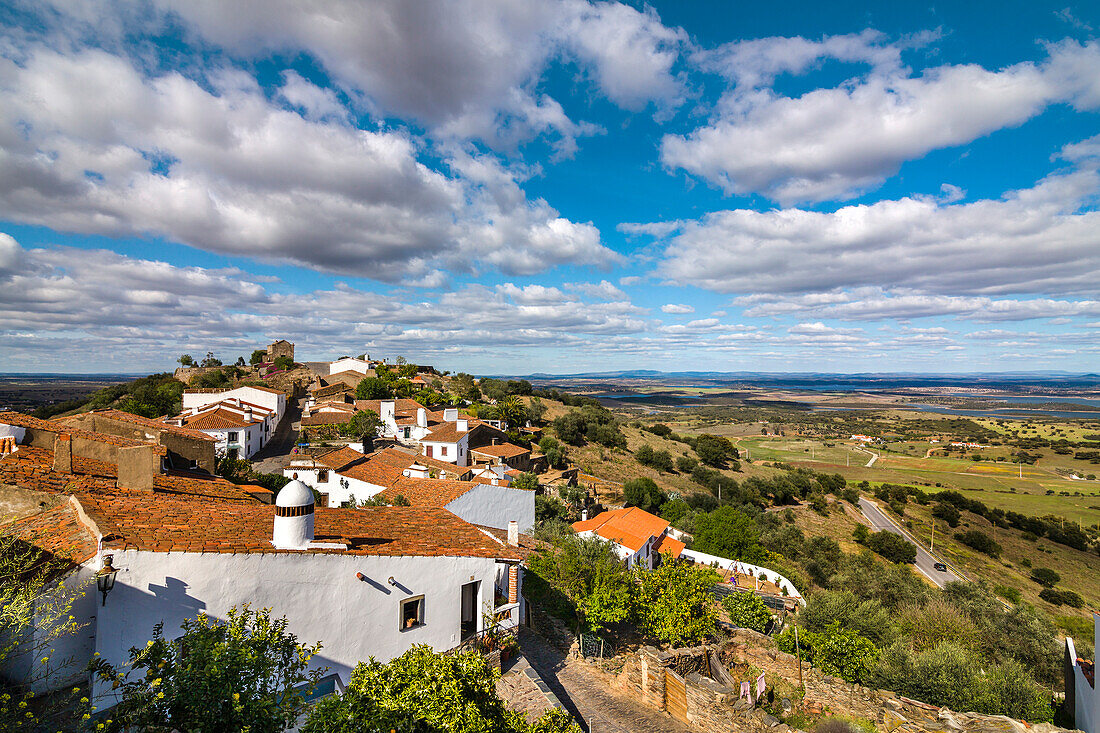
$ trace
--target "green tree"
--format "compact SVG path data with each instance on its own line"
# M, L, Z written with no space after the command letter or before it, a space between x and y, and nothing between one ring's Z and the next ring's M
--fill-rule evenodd
M738 451L727 438L702 433L696 440L694 448L696 453L703 462L716 467L724 467L729 459L739 457Z
M497 407L500 418L507 422L510 427L520 427L524 425L527 419L527 410L522 399L514 395L509 395L498 401Z
M637 607L641 628L647 636L675 646L696 643L715 634L717 615L716 603L711 595L711 589L719 580L717 574L707 568L683 562L666 561L654 569L637 572Z
M689 505L682 499L676 499L666 503L662 506L660 514L662 518L669 522L670 524L675 525L690 511Z
M276 369L287 370L292 369L294 365L294 361L289 357L284 355L280 355L273 360L273 364Z
M993 558L999 557L1002 548L999 544L993 540L990 536L979 530L966 530L968 531L957 533L955 536L958 541Z
M758 541L759 535L756 524L747 514L730 506L723 506L697 518L695 538L692 549L730 559L752 562L764 559L764 552Z
M832 622L821 635L814 646L814 665L827 674L840 676L848 682L866 683L872 675L872 668L879 656L878 650L871 641L852 630L840 628L839 622Z
M1061 579L1061 575L1052 569L1044 568L1036 568L1031 571L1030 578L1040 585L1049 588L1054 587Z
M214 356L214 352L208 351L206 355L201 364L202 367L215 367L222 366L222 362Z
M634 506L651 513L657 513L662 505L667 501L667 496L657 485L653 480L647 477L640 477L626 481L623 486L623 497L625 506Z
M376 400L389 399L392 395L390 384L380 377L365 377L358 382L356 389L356 396L358 399L371 400Z
M511 486L514 488L534 491L538 489L539 485L538 477L535 473L524 472L512 480Z
M85 592L81 586L55 585L55 581L71 567L63 552L47 553L24 539L19 524L5 528L8 533L0 536L0 669L6 669L6 675L0 678L0 731L23 731L54 730L74 711L56 709L68 702L65 695L44 706L28 690L35 685L52 685L56 675L72 675L72 660L55 658L54 646L62 640L79 633L83 626L70 615L73 602ZM24 675L20 676L14 671L24 666L22 659L31 662Z
M873 551L892 562L899 563L914 563L916 559L916 547L899 535L886 531L872 533L867 539L866 544Z
M610 543L595 537L579 537L575 535L565 535L551 548L530 556L529 566L532 573L555 590L564 595L573 606L578 621L585 627L598 630L631 617L633 608L633 580Z
M554 711L546 714L533 724L528 724L521 714L507 709L495 690L495 675L482 656L473 651L450 655L435 652L428 646L418 645L385 664L373 660L357 665L343 694L325 697L315 705L301 729L303 733L362 733L366 731L398 731L405 733L434 731L441 733L551 733L580 732L564 711Z
M364 436L375 437L383 426L383 424L378 414L371 410L358 410L349 421L340 426L340 431L342 435L351 436Z
M771 617L771 612L761 599L754 593L746 591L734 593L723 599L722 605L729 615L731 623L741 628L751 629L763 633Z
M304 698L292 691L299 686L311 687L322 676L323 670L308 670L310 659L321 647L300 645L294 635L287 632L286 618L273 619L268 608L255 613L246 606L230 609L224 622L202 615L182 621L183 637L173 640L164 638L162 624L156 625L149 645L130 649L128 669L125 673L98 659L93 671L104 681L117 685L122 700L112 711L112 730L140 729L150 731L247 731L262 733L281 731L294 724L307 707Z
M958 526L961 516L959 509L952 504L940 501L936 503L932 511L933 516L942 519L947 522L949 526L953 528Z
M252 351L249 362L252 366L265 362L267 355L266 350L260 349Z
M183 367L191 367L195 365L195 360L191 355L187 354L182 354L176 361Z

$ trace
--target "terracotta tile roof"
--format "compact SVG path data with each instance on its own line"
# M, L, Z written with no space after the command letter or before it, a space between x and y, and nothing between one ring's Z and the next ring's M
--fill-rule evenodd
M32 490L54 493L99 493L124 495L128 497L149 497L162 494L194 499L217 499L253 503L259 500L270 500L272 492L262 487L249 485L237 485L223 478L200 472L182 471L169 471L164 474L154 476L154 494L117 488L117 466L100 460L72 456L73 473L57 473L52 468L53 455L52 450L30 446L20 446L19 450L0 459L0 482Z
M541 550L551 549L552 545L527 534L519 533L519 547L507 547L510 551L518 553L525 560L531 555ZM507 546L507 530L483 525L475 525L481 530L490 534L503 546Z
M477 448L472 448L471 452L507 459L519 457L530 453L530 449L509 443L505 443L492 446L484 446Z
M238 387L218 388L189 388L182 391L186 394L204 394L227 393L239 389L254 389L274 394L286 395L286 391L264 386L250 385L242 385Z
M76 498L103 534L103 548L116 550L133 549L161 552L281 553L298 552L387 556L439 556L519 559L519 554L499 545L476 528L443 509L415 507L321 508L315 509L315 542L344 543L349 549L276 550L271 544L274 510L272 506L248 506L227 502L197 502L157 497L145 502L134 502L120 497L83 495Z
M167 432L181 436L205 441L216 442L216 438L200 431L166 423L159 419L152 419L115 409L92 410L89 414L136 425L152 430ZM78 416L73 416L68 418L55 418L54 422L67 423Z
M669 522L636 507L605 511L594 518L584 521L573 523L572 527L576 532L593 531L603 538L614 541L637 552L651 536L660 536L669 526Z
M477 433L487 439L493 437L504 438L505 434L489 425L476 419L470 418L467 422L468 431L462 432L457 429L457 422L446 422L431 430L429 434L423 438L421 442L457 443L464 435Z
M7 424L55 434L65 434L75 437L87 439L119 447L130 447L146 445L154 445L148 441L137 440L90 431L82 428L70 426L60 422L42 420L25 414L11 411L2 411L0 415L0 424ZM155 450L160 455L166 455L167 451L163 446L155 445Z
M301 419L301 425L306 426L316 426L325 425L342 424L350 422L355 415L351 412L322 412L315 413Z
M660 539L655 548L657 552L670 554L674 558L679 558L682 551L687 547L684 543L666 534Z
M388 487L403 476L404 471L414 465L421 465L439 472L446 472L447 477L455 479L469 475L470 469L457 466L423 456L414 455L395 448L387 448L368 455L361 454L349 448L343 448L321 456L317 460L330 467L340 475L359 480L379 486Z
M42 512L14 521L0 528L0 534L7 536L14 536L45 551L59 560L67 560L66 569L94 557L98 551L97 539L80 520L74 506L66 501L57 506Z
M311 390L311 394L316 398L328 397L344 393L354 392L355 387L341 382L337 382L329 385L321 386Z
M221 407L215 408L182 418L185 426L195 430L203 430L240 429L259 423L259 420L246 421L242 416L235 412Z
M410 478L401 476L389 487L378 494L383 498L392 501L399 495L404 496L413 507L445 507L451 502L467 493L478 486L478 482L459 481L444 479L428 479Z

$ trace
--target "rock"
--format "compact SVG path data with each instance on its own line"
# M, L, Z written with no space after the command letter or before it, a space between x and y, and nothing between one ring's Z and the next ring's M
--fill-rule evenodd
M818 715L823 713L823 706L821 702L809 700L803 702L803 709L808 713Z
M888 709L883 711L883 724L887 731L893 731L909 722L906 718L896 711L892 709Z
M964 730L964 726L959 721L954 714L949 708L945 707L937 713L937 719L942 722L945 729L952 731L960 731Z
M781 724L779 720L773 716L769 714L765 714L760 717L761 722L769 728L773 728Z
M782 698L780 702L780 709L784 715L788 714L793 711L792 701L788 698Z
M882 704L887 707L893 710L898 711L903 710L903 703L895 698L886 698L882 700Z

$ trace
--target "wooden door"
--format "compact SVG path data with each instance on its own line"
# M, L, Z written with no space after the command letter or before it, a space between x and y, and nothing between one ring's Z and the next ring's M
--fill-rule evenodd
M684 679L674 671L666 668L665 673L665 704L667 712L675 718L688 724L687 709L686 688Z

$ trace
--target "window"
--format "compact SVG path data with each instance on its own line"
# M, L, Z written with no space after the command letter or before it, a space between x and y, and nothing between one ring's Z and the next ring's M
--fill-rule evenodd
M230 431L227 436L227 440L229 443L233 443L237 442L239 438L239 434L235 431Z
M448 448L445 446L441 446L440 449L440 453L441 457L446 457L448 454Z
M318 483L327 483L328 479L328 470L319 470L317 475L317 479Z
M401 613L399 630L405 630L417 627L423 625L423 617L424 595L414 597L400 601L400 607Z
M407 427L406 426L403 430L403 437L408 440L411 436L411 428Z

